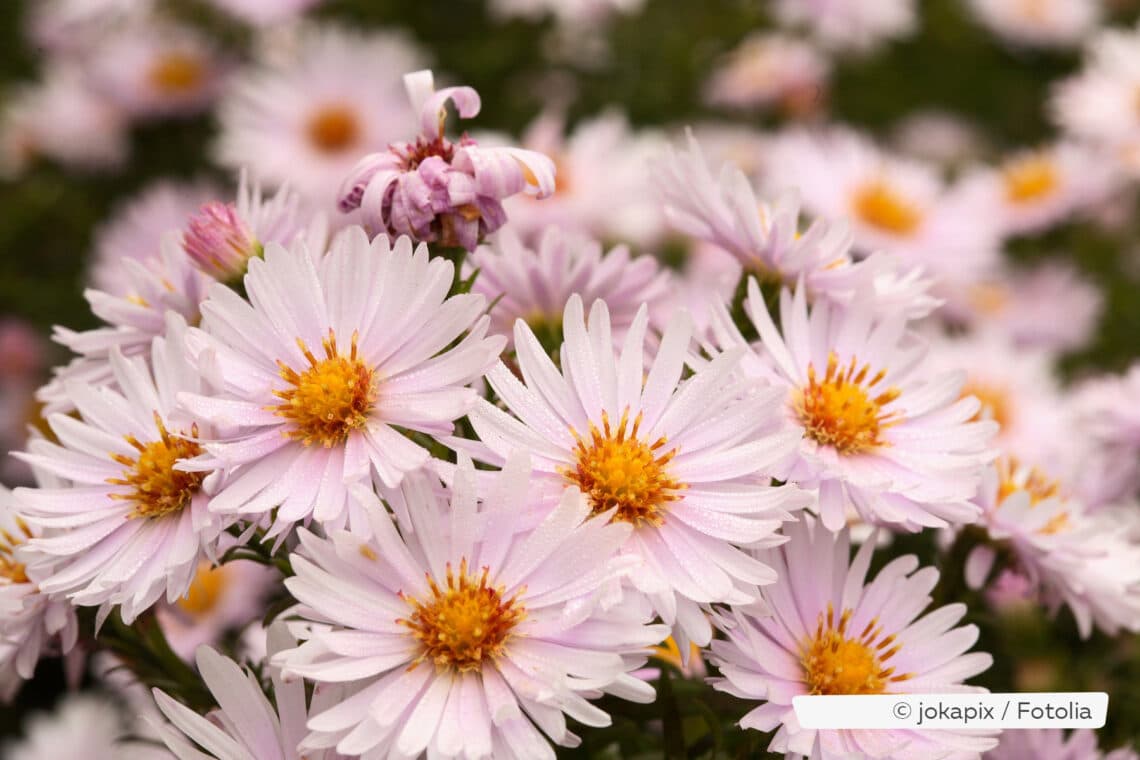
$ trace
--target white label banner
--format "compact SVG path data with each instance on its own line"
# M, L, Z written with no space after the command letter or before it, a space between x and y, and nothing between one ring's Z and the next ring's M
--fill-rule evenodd
M814 695L793 697L793 705L799 724L807 729L859 729L922 728L940 729L1037 728L1100 728L1104 726L1108 700L1106 692L1062 692L1054 693L885 694L881 695Z

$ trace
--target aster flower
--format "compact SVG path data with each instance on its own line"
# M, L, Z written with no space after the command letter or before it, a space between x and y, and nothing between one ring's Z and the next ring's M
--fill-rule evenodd
M611 519L634 526L622 552L643 558L645 565L629 582L648 597L685 652L691 640L703 647L712 632L700 605L748 602L751 596L737 588L745 584L769 583L774 579L769 569L747 557L738 547L772 540L788 509L803 507L802 495L789 487L769 487L767 477L794 450L798 433L770 433L779 415L776 391L746 387L733 376L741 353L738 349L717 357L685 382L680 381L693 330L686 314L677 315L667 326L651 366L644 367L647 308L639 310L619 351L615 350L608 310L603 301L595 301L586 324L581 297L570 298L564 312L560 372L524 322L515 323L515 346L523 383L501 362L486 377L510 414L482 399L468 416L483 444L469 447L474 455L501 466L515 449L530 451L538 473L553 483L578 486L588 497L594 515L607 514L616 507Z
M215 7L248 24L259 27L266 27L295 19L307 11L323 2L325 0L207 0Z
M425 473L408 474L401 489L411 523L396 525L369 488L353 488L373 527L368 541L341 531L323 540L301 529L301 549L291 557L296 574L285 583L301 604L300 616L314 624L302 633L303 644L274 658L286 672L322 683L352 682L353 696L310 719L303 748L331 747L350 755L413 757L425 751L433 757L555 758L549 742L576 747L579 739L566 728L566 715L588 726L609 726L610 716L588 701L606 692L640 702L652 702L653 689L628 673L646 662L649 647L667 636L664 625L647 625L648 611L635 605L596 606L603 589L631 569L631 562L614 554L633 529L625 523L590 519L591 507L578 489L569 488L536 526L519 531L519 513L535 509L525 457L511 461L479 501L471 462L461 463L445 496Z
M714 72L705 87L705 100L712 105L739 108L777 106L792 116L805 116L820 110L830 71L830 62L812 45L790 36L777 33L756 33L748 37L730 53L724 64Z
M904 267L895 259L879 254L857 264L851 257L853 238L846 223L831 223L817 218L801 235L799 219L799 200L795 193L783 193L773 206L758 201L750 182L741 170L727 163L722 166L719 179L714 178L694 137L690 133L688 152L673 152L660 167L659 189L663 197L666 217L680 231L718 246L735 256L745 271L769 282L793 285L802 281L811 297L847 304L857 295L869 291L882 298L883 309L895 311L897 306L911 318L926 316L939 302L927 293L933 283L917 266Z
M610 16L617 13L632 14L638 12L644 4L645 0L493 0L491 4L492 12L503 18L520 17L534 21L540 20L547 15L554 15L560 23L577 26L587 26L603 22Z
M127 722L117 704L107 697L89 693L65 696L52 713L35 713L27 720L24 738L0 745L0 752L6 760L53 760L57 758L83 758L87 760L171 760L171 755L160 748L127 741Z
M53 65L46 70L41 81L11 93L0 115L0 176L13 177L21 173L32 160L41 157L57 162L64 167L86 171L98 171L118 167L125 161L128 150L127 124L121 113L91 90L79 69L65 65Z
M42 0L29 6L25 17L27 36L35 48L46 50L61 57L77 60L90 54L93 47L108 34L127 25L141 22L153 13L154 0Z
M490 318L481 316L485 299L476 293L449 297L454 265L401 237L393 247L383 235L370 243L362 228L353 227L343 231L326 257L315 263L301 240L291 251L270 243L262 259L251 259L244 281L248 302L228 288L215 284L202 308L203 322L188 338L189 352L202 371L217 373L221 392L208 395L188 393L181 397L184 407L201 419L240 429L224 437L201 436L205 453L197 467L226 469L227 481L210 508L220 513L260 516L276 510L271 535L277 535L298 521L314 518L330 529L344 525L350 514L347 485L375 476L388 487L397 485L405 473L426 464L429 452L401 430L444 436L472 405L476 392L466 385L479 378L501 352L505 339L486 335ZM353 527L366 527L354 516Z
M775 4L776 19L782 24L795 26L806 25L825 46L837 49L867 52L892 39L900 39L911 35L917 27L915 0L881 0L872 4L859 0L778 0Z
M47 653L69 653L77 640L78 626L74 609L66 601L52 598L42 592L28 575L26 566L16 556L17 549L38 534L16 511L10 491L0 485L0 701L9 703L23 681L32 678L39 659Z
M899 318L875 319L861 299L848 309L820 303L809 311L803 289L780 292L780 331L772 321L755 279L749 279L745 311L761 337L742 361L742 371L756 382L779 390L783 396L786 425L800 442L798 453L778 476L818 490L821 521L831 531L843 527L849 505L868 523L887 523L909 530L973 521L979 508L970 502L979 483L984 465L994 457L985 447L999 427L992 421L972 421L981 405L974 397L960 398L964 372L932 373L923 370L927 347ZM723 306L714 325L719 347L729 350L747 345Z
M554 165L550 159L532 151L508 147L482 148L465 135L456 143L443 136L447 102L453 102L460 118L472 118L480 112L480 98L471 87L453 87L434 92L432 73L426 70L404 76L410 100L420 116L420 133L414 141L393 143L386 151L366 156L351 170L341 187L339 209L346 213L361 208L364 224L374 232L410 236L418 242L433 242L474 250L479 242L506 222L503 200L522 191L542 198L554 192Z
M234 169L247 167L253 176L271 188L289 184L313 207L333 212L339 184L361 156L381 149L406 134L415 122L415 115L407 106L397 74L423 66L422 53L407 39L394 33L364 34L334 27L307 26L302 28L291 54L265 59L256 67L236 77L219 106L220 135L213 152L220 163Z
M1077 429L1090 441L1096 461L1091 469L1088 480L1102 483L1096 496L1083 487L1085 478L1077 487L1092 506L1102 501L1118 501L1135 492L1140 482L1140 420L1137 416L1137 400L1140 396L1140 364L1134 364L1122 375L1107 375L1088 379L1075 389L1073 406ZM1110 485L1104 489L1105 481Z
M990 538L1013 551L1016 572L1024 576L1042 601L1055 613L1063 603L1072 611L1082 637L1089 636L1094 625L1112 636L1123 628L1132 631L1140 630L1140 543L1129 533L1128 523L1110 509L1093 514L1061 485L1039 470L1005 458L986 473L976 500L982 508L981 521ZM985 543L974 548L967 560L966 580L973 589L981 587L993 567L997 551Z
M1044 760L1138 760L1140 756L1130 747L1123 747L1110 752L1101 752L1097 745L1097 736L1095 731L1088 729L1078 729L1068 733L1060 729L1023 729L1002 732L998 746L984 755L984 760L1024 760L1028 758L1040 758Z
M498 234L489 245L481 246L467 259L468 271L479 270L471 291L484 294L493 305L490 313L492 332L510 337L515 321L521 318L539 333L559 332L565 306L571 295L577 293L587 305L599 299L606 301L610 313L614 340L619 346L642 303L656 305L670 292L670 277L651 256L632 257L626 246L618 246L604 253L601 244L590 238L553 228L547 229L536 249L527 248L508 227Z
M298 679L284 680L279 668L270 666L268 670L275 700L270 704L256 677L210 647L204 646L197 649L196 661L203 681L220 706L205 718L179 703L159 689L152 690L159 709L170 722L152 721L163 743L179 758L217 758L221 760L248 758L259 760L340 760L343 756L332 750L302 751L298 748L304 736L304 727L308 716L334 704L343 691L339 686L315 689L308 705L304 683ZM275 624L269 631L271 655L296 644L283 624Z
M228 67L211 40L190 27L146 18L134 23L122 25L102 38L87 60L93 88L130 115L143 119L192 115L206 109L220 93Z
M743 699L764 701L740 720L741 728L775 732L769 751L828 760L852 758L915 758L976 757L997 743L984 732L917 729L863 730L818 730L802 728L796 720L791 701L795 695L829 695L983 692L961 682L989 668L993 658L983 653L966 653L979 637L975 625L954 627L966 611L964 604L950 604L918 617L930 603L939 572L931 567L919 569L914 555L900 557L887 564L870 583L866 579L875 541L865 542L852 560L847 529L833 535L809 518L785 529L789 543L757 555L777 569L778 583L760 590L766 614L758 614L758 608L739 608L718 614L715 621L727 638L713 641L711 658L723 676L713 681L714 687Z
M201 556L209 557L224 524L208 514L207 472L186 472L175 468L203 451L195 439L212 431L187 422L175 413L175 397L181 390L197 390L201 382L184 357L185 323L170 313L165 336L153 340L150 371L143 357L126 358L115 348L108 357L116 390L71 383L66 386L81 419L57 413L47 419L60 444L35 439L20 457L34 466L69 482L50 488L21 488L14 491L17 508L32 528L43 533L24 544L20 555L44 593L64 596L77 606L100 606L100 623L116 604L128 624L163 595L171 602L186 594Z
M1076 45L1097 28L1100 22L1101 4L1098 0L1011 0L969 0L968 4L976 19L994 33L1005 40L1018 45L1062 48Z
M947 111L929 109L917 111L904 118L892 132L892 143L900 153L931 163L953 165L979 159L987 150L986 139L975 124L964 118Z

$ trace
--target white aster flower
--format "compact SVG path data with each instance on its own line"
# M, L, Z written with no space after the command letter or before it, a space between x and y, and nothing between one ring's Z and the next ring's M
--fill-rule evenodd
M976 19L994 33L1005 40L1014 44L1037 47L1070 47L1078 44L1099 26L1102 3L1098 0L969 0L969 6Z
M67 695L51 713L35 713L27 720L24 739L0 745L0 752L6 760L58 760L76 758L87 760L173 760L173 756L163 749L129 741L126 722L122 711L115 701L104 695L89 694Z
M872 294L883 311L900 312L911 318L926 316L940 303L928 293L933 283L917 265L903 266L898 259L878 253L857 264L851 254L854 239L847 224L817 218L804 232L800 231L800 206L797 193L784 192L773 205L758 201L749 181L743 171L727 163L722 166L719 179L714 178L695 139L690 133L688 152L671 152L668 160L660 165L659 190L664 200L665 215L671 224L684 233L719 246L737 259L745 271L769 283L791 285L802 282L811 298L849 304L858 295Z
M17 513L11 492L0 485L0 702L10 702L24 680L32 678L39 659L46 654L67 654L77 640L78 624L74 609L65 600L52 598L42 592L28 575L26 566L15 556L18 548L39 534Z
M713 682L714 687L743 699L765 701L741 719L742 728L776 732L768 750L823 760L848 760L853 757L901 760L934 760L940 758L974 758L997 743L986 732L915 729L865 730L816 730L799 726L791 704L795 695L833 695L982 692L961 682L987 669L993 661L989 654L966 652L979 638L976 625L954 627L966 611L965 604L951 604L922 615L940 573L933 567L920 568L913 554L892 560L868 583L866 578L875 542L865 542L852 560L847 529L833 535L809 518L786 529L789 543L757 555L777 569L778 582L761 590L764 608L739 608L719 614L716 620L727 639L712 641L712 658L723 676Z
M219 162L234 169L248 167L253 177L272 187L287 184L296 189L312 207L333 212L342 180L363 155L386 149L389 143L402 138L414 128L416 115L408 105L400 76L423 65L422 54L404 37L391 33L365 35L334 27L304 27L293 54L268 61L236 77L219 107L221 133L214 151Z
M731 52L722 66L714 71L705 87L705 100L712 105L745 109L754 107L775 106L792 116L807 116L820 110L831 67L830 62L811 44L787 35L776 33L754 33Z
M204 683L219 704L218 709L203 717L176 701L159 689L153 689L155 702L170 723L152 722L162 741L178 758L185 760L213 758L220 760L342 760L343 756L332 750L300 750L299 746L305 734L305 725L309 715L321 712L344 696L342 687L316 688L308 705L304 682L298 679L284 680L278 667L267 667L274 694L273 704L268 700L256 677L210 647L202 646L197 651L196 661ZM296 644L282 623L269 628L269 648L272 655Z
M918 24L915 0L877 0L873 3L862 0L777 0L775 4L776 20L785 25L806 25L824 45L835 49L868 52L888 40L904 38L914 33Z
M47 419L60 444L35 439L20 457L35 467L69 481L56 488L18 488L13 494L22 517L42 534L25 543L19 554L45 594L64 595L75 605L100 607L100 622L115 604L128 624L163 595L171 602L186 594L201 556L209 557L224 525L208 513L207 472L186 472L175 468L203 451L195 439L212 431L189 423L175 413L175 398L181 390L199 390L199 377L186 362L184 342L185 322L170 314L165 337L154 338L150 370L144 357L127 358L113 349L109 359L116 390L69 382L66 389L81 419L57 413Z
M482 293L493 306L490 313L493 332L510 338L516 320L521 319L539 334L559 333L565 307L571 295L577 293L588 306L598 299L605 301L610 311L614 340L619 346L642 303L654 306L667 296L671 288L669 275L652 256L632 256L626 246L618 246L604 253L600 243L588 237L551 227L544 233L535 249L526 247L508 227L494 237L491 243L480 247L468 257L468 273L478 268L478 275L472 287L473 292Z
M1130 533L1128 520L1122 519L1123 512L1136 509L1135 505L1117 510L1105 508L1091 514L1084 504L1042 471L1005 458L987 471L976 499L982 510L981 522L990 538L1013 551L1016 569L1054 614L1063 603L1073 612L1082 638L1090 635L1094 625L1112 636L1121 630L1140 631L1140 542ZM998 554L990 545L978 545L966 560L966 580L973 589L984 585Z
M512 415L482 399L468 416L483 445L469 448L478 456L500 466L515 449L530 451L537 472L552 482L578 486L588 497L594 515L616 510L611 519L634 526L622 552L642 557L646 566L629 579L638 591L646 594L686 652L690 639L703 647L712 633L700 605L719 602L746 602L751 597L738 589L743 584L769 583L774 579L768 568L750 559L737 547L771 540L788 510L803 506L800 493L788 487L770 487L766 478L794 450L798 433L769 433L780 415L775 391L745 386L733 376L741 353L739 349L717 357L686 381L680 381L693 331L687 314L678 314L666 328L651 367L644 367L647 309L639 310L620 350L615 350L606 303L595 300L587 326L580 297L572 296L564 312L560 372L524 322L515 323L515 346L523 383L502 362L486 375L489 383Z
M861 299L849 309L819 303L809 311L803 290L780 292L779 331L768 312L756 281L750 278L745 310L760 336L740 365L755 382L781 390L787 427L796 433L800 449L781 477L819 491L819 511L824 526L837 531L845 524L849 505L865 521L913 530L973 521L979 508L971 503L985 464L994 457L985 447L999 427L992 421L972 421L981 406L973 397L960 398L965 372L931 373L923 366L927 345L898 318L875 319ZM748 346L723 307L714 326L720 349Z
M566 489L557 505L532 529L519 531L519 514L535 509L536 490L530 482L524 456L513 459L479 500L470 461L459 466L446 499L424 472L408 475L401 494L411 521L398 529L369 488L353 489L373 526L369 541L341 531L325 541L301 529L301 551L291 556L296 575L285 583L302 605L301 616L314 624L303 633L304 644L275 658L287 673L323 683L352 682L353 696L310 719L304 747L336 747L341 753L371 757L415 757L424 752L438 758L555 758L549 742L576 747L579 739L566 728L567 715L588 726L609 726L611 717L588 701L606 692L640 702L653 701L653 688L629 674L647 661L648 648L666 637L667 627L648 624L648 609L622 604L603 612L595 598L632 568L631 562L614 554L633 529L625 523L590 519L592 508L577 488Z
M1090 729L1077 729L1069 733L1057 728L1039 728L1035 729L1007 730L1002 733L998 746L984 755L984 760L1097 760L1140 760L1140 755L1130 747L1124 747L1108 752L1103 752L1097 747L1097 733Z
M347 485L375 476L387 486L397 486L404 474L426 464L429 452L402 431L441 436L452 433L453 421L467 413L477 394L467 385L480 377L500 353L506 339L486 336L490 318L480 316L486 300L479 293L447 297L454 276L451 262L430 258L425 244L415 249L406 237L391 245L383 235L370 242L361 228L344 229L320 262L314 261L303 241L288 250L270 243L262 259L251 259L244 283L249 302L222 285L214 285L202 307L203 323L188 336L190 354L203 371L217 375L220 391L215 395L182 394L182 404L199 418L241 429L223 438L203 436L202 467L226 469L227 480L210 507L217 512L257 517L276 510L271 535L279 534L296 522L313 518L330 528L344 525L351 513ZM364 529L357 512L350 524Z

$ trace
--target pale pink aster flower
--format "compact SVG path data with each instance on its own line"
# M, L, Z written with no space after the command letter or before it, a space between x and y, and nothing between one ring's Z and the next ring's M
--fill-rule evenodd
M64 596L77 606L99 606L100 623L116 604L128 624L163 595L171 602L186 594L201 556L210 557L224 524L209 514L207 473L175 469L202 451L196 439L213 431L184 421L175 411L175 397L182 390L198 390L201 381L186 361L184 342L185 323L170 313L165 337L154 338L150 370L144 357L125 358L118 350L112 350L109 359L116 391L72 382L66 386L81 419L57 413L47 419L60 444L33 439L27 453L16 454L34 467L69 481L54 488L20 488L13 492L19 512L33 528L44 532L22 546L19 555L44 593Z
M313 207L333 213L340 184L358 160L370 152L384 150L388 144L406 135L415 125L415 114L408 108L398 75L423 65L423 54L405 37L392 33L363 34L336 27L308 26L301 30L295 50L236 76L219 107L220 135L213 151L221 164L235 169L247 166L252 176L271 187L289 184Z
M387 486L397 486L405 473L425 465L429 451L400 430L430 435L450 435L454 421L468 412L477 394L470 386L495 361L506 339L486 335L490 317L480 316L486 301L479 293L447 297L453 278L453 264L402 238L392 245L382 235L370 243L362 228L344 230L323 259L315 263L301 243L290 251L270 243L263 259L251 259L244 282L249 302L224 286L214 285L203 307L203 322L188 337L189 352L202 371L218 376L219 394L181 394L184 407L202 419L241 429L225 437L201 436L205 452L199 467L226 469L227 480L210 507L217 512L257 517L275 512L271 535L282 533L298 521L314 518L330 529L350 522L354 529L367 527L348 499L348 484L368 481L373 474Z
M987 471L976 499L982 510L981 521L990 539L1012 549L1017 572L1026 578L1043 603L1054 613L1064 604L1072 611L1082 638L1089 637L1094 626L1113 636L1121 630L1140 631L1140 542L1130 534L1128 522L1107 508L1091 514L1083 503L1045 473L1010 459L1003 459ZM987 544L975 546L966 562L966 581L971 588L982 588L997 559L997 550Z
M404 76L409 97L420 118L420 133L413 141L393 143L386 151L364 156L350 172L341 186L339 208L345 214L360 208L365 225L375 233L410 236L418 242L432 242L474 250L481 240L507 222L502 200L522 192L541 198L554 193L554 165L549 158L533 151L510 147L481 147L465 135L456 143L443 136L447 102L453 102L460 118L471 118L479 113L481 103L477 92L469 87L453 87L434 92L432 73L428 69Z
M857 250L864 254L880 251L896 254L907 265L920 264L939 279L974 281L999 261L998 228L989 220L992 211L971 194L951 192L934 166L887 153L865 137L842 127L819 133L791 131L774 140L764 167L764 188L775 196L790 186L798 188L806 210L816 216L831 219L849 218Z
M605 21L611 16L617 14L634 14L643 7L645 0L492 0L490 8L496 16L503 18L520 17L534 21L538 21L549 15L553 15L561 24L586 28Z
M868 52L889 40L905 38L913 34L918 26L917 12L915 0L877 0L869 3L864 0L777 0L774 7L776 18L782 25L805 26L827 47L858 52Z
M810 44L791 36L777 33L753 33L729 54L725 63L715 70L705 86L705 100L712 105L746 109L756 107L777 106L792 116L805 116L818 112L822 107L831 67L829 60Z
M990 210L1003 234L1023 234L1039 232L1080 214L1087 214L1105 200L1118 185L1115 167L1098 154L1078 144L1062 142L1035 150L1022 151L1007 157L997 168L976 168L966 173L956 186L961 193L976 194L978 205Z
M272 589L280 584L280 575L273 569L252 561L231 561L219 566L204 560L199 563L186 595L171 603L160 604L156 610L157 619L172 650L182 658L189 660L200 645L217 645L224 634L241 628L261 618L265 608L265 602Z
M1078 74L1062 81L1055 86L1050 104L1054 119L1070 136L1111 151L1128 171L1140 174L1140 110L1136 106L1137 93L1140 89L1140 28L1127 29L1105 28L1086 47L1084 68Z
M26 722L23 739L0 744L0 754L7 760L60 760L64 758L82 758L86 760L173 760L173 756L161 748L128 741L128 724L118 704L108 696L90 693L68 695L49 713L33 713Z
M262 27L270 26L293 20L325 0L208 0L211 4L238 19L253 26Z
M492 332L510 337L516 320L522 319L536 332L560 331L565 306L571 295L577 293L588 306L598 299L605 301L610 311L614 340L619 346L642 303L654 306L666 297L671 288L669 275L652 256L632 256L626 246L618 246L604 253L600 243L582 235L549 227L534 250L525 246L513 232L511 227L496 234L489 245L480 246L467 260L468 272L479 269L471 291L481 293L494 305L490 313Z
M876 320L863 299L847 309L820 302L809 311L804 290L780 292L779 331L768 312L755 278L749 280L745 309L761 340L750 348L722 306L714 327L720 349L748 348L741 369L756 383L778 389L784 398L784 423L799 442L798 453L777 476L819 491L818 509L824 526L833 531L845 526L850 505L864 521L912 530L973 521L980 509L971 502L985 465L994 455L985 447L999 427L993 421L973 421L981 406L974 397L960 398L965 372L932 373L924 365L928 346L899 317Z
M1098 0L969 0L968 4L976 20L1002 39L1017 45L1061 48L1075 46L1097 29L1100 21L1102 3Z
M42 156L67 168L93 172L117 168L125 162L129 146L126 120L120 112L91 90L79 69L65 65L54 65L48 67L39 83L20 88L10 94L0 114L0 176L13 177L21 173L31 161Z
M77 60L90 54L93 47L107 35L126 26L140 23L153 14L154 0L40 0L26 8L26 34L35 47L68 58Z
M189 220L182 241L183 249L196 266L214 279L224 282L237 280L245 273L249 259L260 256L266 243L274 241L288 246L299 234L314 235L318 243L324 236L324 229L314 231L302 211L300 196L287 188L282 188L271 198L263 199L259 183L249 183L243 170L235 203L212 202L204 204ZM319 227L325 222L319 214L314 226Z
M542 198L519 194L505 203L511 226L532 243L550 226L581 231L599 238L627 241L636 247L648 247L660 242L662 236L661 213L654 197L647 169L651 160L664 146L662 135L648 130L633 130L621 112L610 110L579 122L571 133L566 133L565 119L560 110L553 108L540 115L524 132L521 142L525 148L550 157L556 169L552 194Z
M784 192L773 205L758 201L749 180L741 170L727 163L722 166L719 179L714 178L694 137L690 133L688 152L671 152L668 160L660 165L659 189L664 201L665 216L673 226L684 233L718 246L735 256L745 271L771 283L793 285L802 282L811 298L849 304L857 294L882 296L882 307L915 318L927 315L940 303L928 293L933 283L914 265L903 267L898 260L879 253L857 264L850 255L854 239L846 222L832 223L817 218L801 235L799 199L795 193Z
M1130 747L1124 747L1108 752L1103 752L1098 748L1096 732L1090 729L1077 729L1067 734L1061 729L1040 729L1007 730L1002 733L998 746L984 755L985 760L1140 760L1140 755Z
M1077 390L1075 402L1077 416L1082 430L1093 438L1098 444L1114 450L1119 450L1125 458L1140 459L1140 363L1135 363L1122 375L1107 375L1085 381Z
M713 681L714 687L743 699L765 701L740 719L741 728L776 732L768 751L827 760L847 760L851 757L892 759L974 758L997 743L988 732L914 729L866 730L816 730L799 726L791 702L796 695L837 695L977 692L985 690L961 683L992 665L991 655L967 651L979 638L976 625L954 627L967 610L964 604L951 604L922 615L940 573L933 567L918 568L918 559L911 554L892 560L869 584L866 580L875 542L865 542L852 559L847 529L833 535L810 518L786 528L788 543L757 555L777 569L778 583L760 591L764 608L746 607L720 613L715 621L727 638L713 641L711 659L723 676Z
M75 609L65 600L53 598L41 592L34 579L28 576L27 567L15 556L19 547L40 534L17 513L11 492L0 485L0 702L10 702L24 680L32 678L40 658L46 654L67 654L75 644L79 632Z
M228 66L212 41L191 27L149 19L139 23L123 25L100 41L87 62L92 87L130 115L144 119L191 115L204 111L217 97L223 84Z
M899 152L932 163L951 165L979 159L986 151L986 139L975 124L953 113L937 110L920 110L905 118L892 130L892 143Z
M159 689L153 689L155 703L170 723L152 720L162 742L179 758L235 760L342 760L344 756L330 749L302 751L299 746L305 735L305 725L310 716L335 704L344 695L341 687L315 688L311 701L307 700L304 682L298 679L284 679L279 669L270 665L267 669L274 696L271 704L256 677L210 647L202 646L197 651L197 664L204 683L219 704L219 708L204 717L176 701ZM294 645L295 641L282 623L269 630L270 655Z
M652 702L654 689L629 673L647 662L648 648L666 638L668 628L651 624L648 609L620 603L604 610L598 603L605 590L635 565L615 552L631 533L629 524L591 519L591 507L578 488L569 488L536 526L519 531L518 513L534 508L535 490L523 456L514 458L481 495L475 490L475 472L468 460L455 471L448 494L439 494L438 482L424 473L409 474L402 486L411 524L396 526L370 488L353 488L373 527L368 541L342 531L323 540L301 529L301 549L290 558L297 574L285 583L301 604L301 619L312 621L299 648L281 653L272 661L287 673L322 683L352 682L353 696L309 720L304 748L334 747L343 754L373 757L415 757L424 752L439 758L555 758L551 743L573 747L580 741L566 726L567 715L592 728L611 724L609 715L588 701L606 693L640 702Z
M523 321L515 325L515 347L523 383L502 362L487 374L487 380L512 415L482 399L468 415L482 445L452 439L452 445L470 448L475 456L501 466L515 449L529 451L538 473L551 482L579 486L587 495L595 515L617 509L610 519L631 524L634 529L621 551L644 560L645 565L629 582L650 600L685 651L690 641L707 646L712 631L700 605L750 601L740 586L773 581L770 569L749 559L738 547L772 540L788 510L805 506L801 493L789 487L770 487L768 479L779 462L793 452L799 435L791 431L771 433L778 420L777 392L745 385L734 376L741 350L719 355L685 382L681 378L693 331L688 315L679 314L667 325L651 367L644 367L647 308L640 309L619 351L614 346L608 309L603 301L595 301L586 324L582 299L575 295L568 301L563 319L564 337L559 371Z

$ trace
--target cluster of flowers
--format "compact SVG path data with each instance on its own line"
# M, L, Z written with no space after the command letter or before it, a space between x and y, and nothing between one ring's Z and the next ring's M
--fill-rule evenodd
M751 705L739 726L773 733L770 750L810 758L1099 757L1092 733L804 729L791 710L794 695L956 692L992 664L959 602L930 608L940 573L907 554L869 571L894 534L934 530L963 561L961 582L998 607L1017 600L1070 611L1082 636L1140 631L1140 416L1140 368L1063 390L1053 372L1058 353L1087 344L1101 308L1097 290L1056 264L1025 272L1003 263L1002 244L1084 215L1111 225L1110 200L1136 179L1138 34L1104 31L1083 74L1057 87L1054 103L1066 140L944 178L941 164L970 157L970 135L923 127L891 149L844 127L763 134L700 126L682 136L633 131L617 113L585 121L566 137L560 110L544 112L516 145L502 135L448 137L448 107L467 120L481 109L473 88L435 88L422 54L404 38L306 26L241 70L184 31L137 34L138 24L168 30L149 3L52 3L32 27L68 64L35 95L74 115L65 125L33 96L7 109L3 146L83 168L125 159L125 116L166 116L218 104L217 163L241 172L236 197L208 185L156 185L99 231L86 298L102 327L54 334L76 356L35 392L46 422L15 455L36 484L0 493L0 698L11 700L45 655L66 655L74 672L83 665L79 637L155 620L176 656L193 660L217 708L205 717L167 692L106 678L145 719L121 727L100 703L71 702L54 725L33 726L12 757L81 756L100 741L126 758L544 758L581 742L571 728L609 725L600 697L652 703L661 667L675 668ZM779 103L798 116L817 115L829 64L819 47L775 37L748 42L708 84L710 101L736 107ZM863 47L914 25L912 2L838 2L828 13L783 0L776 16L836 46ZM984 21L1024 44L1061 41L994 0L971 3ZM15 327L0 333L5 383L39 360L35 343ZM605 238L653 251L680 235L691 252L680 272ZM257 24L263 7L296 15L308 4L213 1ZM214 649L236 627L248 670ZM1071 19L1092 3L1043 3ZM277 623L258 625L272 601Z

